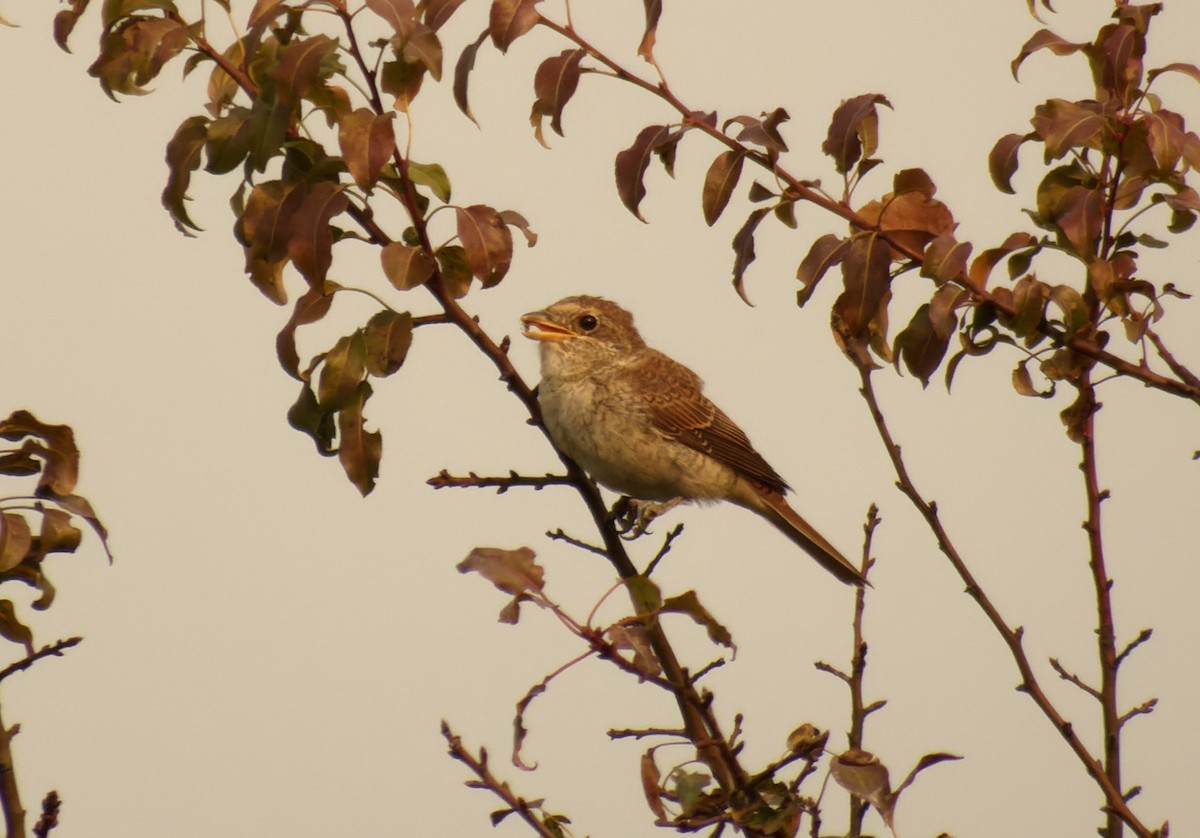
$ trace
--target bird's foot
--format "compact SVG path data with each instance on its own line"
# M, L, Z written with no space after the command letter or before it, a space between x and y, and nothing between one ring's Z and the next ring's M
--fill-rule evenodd
M640 500L623 495L614 505L610 513L620 535L624 540L632 540L649 533L648 526L656 518L683 502L684 498L676 498L662 503Z

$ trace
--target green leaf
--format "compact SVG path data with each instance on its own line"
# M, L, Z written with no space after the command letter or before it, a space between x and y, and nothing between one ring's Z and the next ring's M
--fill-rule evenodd
M447 174L442 166L436 163L423 164L409 159L407 163L407 172L414 185L427 187L441 202L449 202L451 197L451 185Z
M333 445L335 433L334 413L321 408L310 384L306 381L303 385L299 396L287 413L288 424L311 437L316 445L318 453L324 456L333 456L335 450Z
M447 289L456 300L465 296L469 291L472 278L472 271L464 248L456 245L445 245L436 251L436 256L440 270L441 277Z

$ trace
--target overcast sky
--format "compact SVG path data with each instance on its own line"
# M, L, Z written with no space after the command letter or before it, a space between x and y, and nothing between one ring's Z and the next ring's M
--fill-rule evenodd
M496 623L503 595L454 567L474 546L533 547L546 568L549 593L581 620L614 579L608 564L543 537L548 528L593 537L585 511L571 491L431 491L424 481L440 469L488 474L555 471L556 458L487 364L452 327L419 328L406 368L378 386L367 415L385 436L381 483L366 501L284 420L297 388L276 363L273 337L288 317L247 282L226 201L236 182L198 175L190 213L206 232L184 239L160 206L165 141L203 103L204 72L182 84L172 66L150 96L111 103L89 76L100 8L82 22L67 56L51 42L52 8L26 0L7 0L0 12L22 28L0 31L6 129L0 132L6 208L0 234L0 416L20 407L75 428L84 455L81 487L112 530L113 567L94 542L47 566L60 595L50 611L30 618L38 644L81 633L84 644L3 683L4 722L22 725L15 758L27 809L52 787L66 800L58 837L528 835L516 820L490 828L494 797L462 787L467 771L445 756L438 723L445 717L473 748L485 744L513 789L571 817L577 835L626 836L655 833L638 783L639 744L608 742L609 728L672 725L673 703L611 667L591 661L557 679L530 709L525 757L540 768L528 774L508 765L513 705L543 676L582 650L551 616L528 609L516 628ZM481 131L453 108L448 82L427 85L416 105L413 157L445 165L459 202L520 210L541 236L499 287L466 298L492 336L514 335L513 361L531 383L537 379L536 347L518 337L518 316L572 293L601 293L632 309L647 341L690 365L795 491L795 505L845 552L856 553L868 504L883 510L867 619L869 697L889 700L868 724L867 743L900 779L924 752L951 751L966 758L925 772L899 805L902 836L1084 835L1100 822L1098 791L1033 703L1013 689L1019 678L1006 650L898 491L847 364L828 336L832 282L803 310L795 308L795 267L813 239L840 226L802 207L799 232L764 223L744 305L730 288L731 239L748 210L744 184L718 225L706 228L699 207L700 182L718 147L697 135L681 145L675 181L652 165L640 224L618 202L611 160L644 126L672 118L655 99L605 78L585 77L550 151L535 143L527 120L536 63L568 45L536 32L502 55L481 50L470 94ZM895 169L924 166L978 251L1027 225L1038 154L1025 154L1016 197L995 192L985 157L998 136L1026 130L1033 106L1051 96L1084 98L1089 88L1085 59L1035 55L1015 84L1008 63L1038 26L1021 3L760 0L738 17L730 3L665 3L656 54L675 92L692 107L729 116L786 107L789 170L833 185L835 174L818 149L834 106L857 93L883 92L896 108L882 113L882 166L862 195L884 193ZM1022 625L1040 677L1091 748L1099 749L1097 706L1050 671L1049 655L1088 677L1095 673L1094 602L1086 561L1079 456L1056 417L1068 401L1019 398L1008 385L1014 355L962 364L953 393L885 372L877 376L888 415L918 481L1009 622ZM1122 382L1105 387L1099 426L1107 543L1121 641L1150 626L1156 635L1123 669L1123 704L1159 697L1158 710L1126 728L1126 784L1145 786L1134 810L1180 836L1200 830L1193 802L1200 676L1196 671L1196 406ZM738 658L708 679L725 722L744 711L749 765L780 755L788 731L806 720L833 731L829 747L841 750L848 718L845 688L811 663L849 661L852 596L762 521L734 507L675 511L687 530L656 576L671 593L693 588L738 641ZM640 71L641 3L577 0L575 24L611 55ZM1173 0L1153 25L1149 66L1195 61L1200 6ZM1141 261L1147 277L1196 291L1196 233ZM317 352L376 311L364 297L337 301L330 323L303 336L301 348ZM354 243L338 246L331 279L380 288L377 253ZM1104 22L1106 3L1063 2L1050 23L1067 38L1086 39ZM1200 366L1194 303L1175 305L1161 328L1181 357ZM487 4L470 0L442 32L451 61L484 25ZM1160 93L1195 126L1200 114L1200 86L1182 76L1162 80ZM683 621L669 627L693 668L717 654ZM830 830L844 822L844 793L830 790L825 811ZM434 301L418 289L392 304L431 314ZM913 277L900 296L915 306L924 287ZM660 543L648 538L632 548L644 563ZM1079 281L1066 263L1050 283ZM28 592L9 593L27 616Z

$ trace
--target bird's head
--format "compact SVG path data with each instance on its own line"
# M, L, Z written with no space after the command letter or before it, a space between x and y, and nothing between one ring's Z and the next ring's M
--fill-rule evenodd
M521 317L524 335L540 343L544 369L549 364L565 374L619 362L646 345L633 324L632 315L610 300L592 296L573 296L561 300L543 310L529 313Z

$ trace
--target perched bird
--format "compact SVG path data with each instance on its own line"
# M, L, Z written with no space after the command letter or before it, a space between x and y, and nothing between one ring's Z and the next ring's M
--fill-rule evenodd
M688 368L644 343L629 313L609 300L591 296L572 296L521 318L525 336L540 342L542 379L537 393L544 423L554 442L602 485L638 500L665 502L726 500L753 511L769 521L840 580L850 584L863 584L861 572L797 513L784 498L788 485L752 446L745 433L702 393L702 380Z

